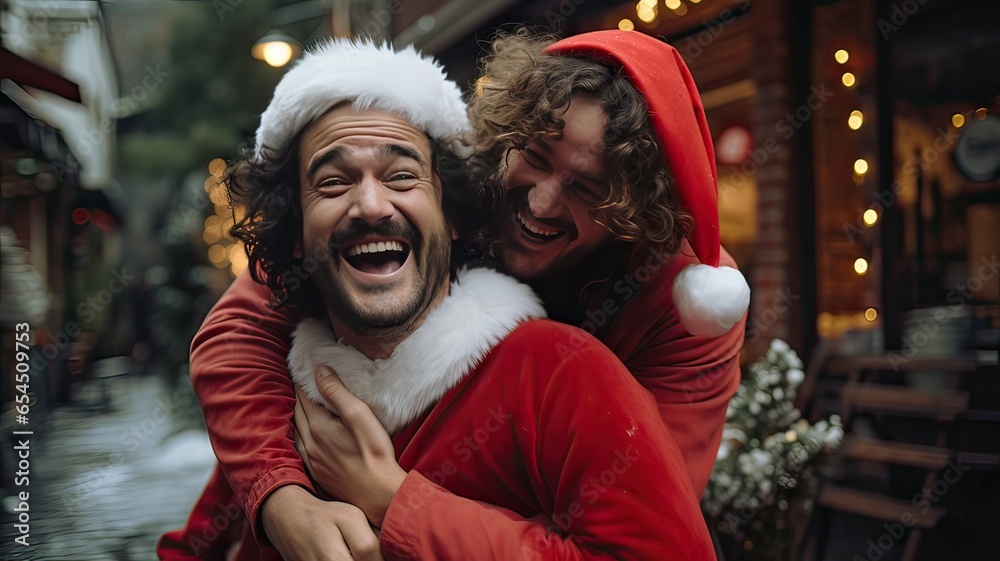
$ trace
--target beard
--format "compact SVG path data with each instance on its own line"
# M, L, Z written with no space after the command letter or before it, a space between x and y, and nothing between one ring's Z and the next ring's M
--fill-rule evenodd
M425 240L411 224L404 222L387 222L375 225L354 223L345 231L332 233L328 241L328 248L332 258L330 266L318 268L312 276L328 310L341 322L359 336L369 339L391 339L410 332L442 290L446 290L450 269L450 240L446 229L432 232ZM406 259L413 259L413 272L391 284L364 287L359 293L351 288L342 276L344 267L352 267L341 258L342 248L368 236L405 239L411 251Z

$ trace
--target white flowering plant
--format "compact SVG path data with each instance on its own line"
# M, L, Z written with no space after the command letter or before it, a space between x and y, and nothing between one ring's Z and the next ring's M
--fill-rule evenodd
M774 340L763 359L750 365L744 372L742 382L728 406L724 431L715 466L702 500L703 509L718 535L727 559L789 559L791 555L796 533L811 507L820 482L819 469L824 459L841 444L844 432L838 415L810 424L793 404L796 393L805 376L801 360L785 341Z

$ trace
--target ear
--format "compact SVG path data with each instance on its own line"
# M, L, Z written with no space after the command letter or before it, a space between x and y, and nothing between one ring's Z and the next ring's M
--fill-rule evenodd
M303 259L302 245L302 241L301 239L297 241L295 246L293 250L293 256L297 259Z
M451 228L451 237L452 241L457 241L459 238L459 234L457 230L453 225Z

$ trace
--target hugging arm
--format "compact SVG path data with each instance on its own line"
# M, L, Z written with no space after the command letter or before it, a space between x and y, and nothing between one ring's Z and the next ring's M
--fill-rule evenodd
M269 291L245 273L238 277L211 311L192 342L191 361L192 382L204 413L207 428L222 471L231 486L235 502L246 514L256 537L265 544L261 530L261 508L267 498L280 487L295 485L313 492L312 485L304 470L302 461L293 444L292 429L295 396L286 365L290 335L299 318L287 308L269 309Z

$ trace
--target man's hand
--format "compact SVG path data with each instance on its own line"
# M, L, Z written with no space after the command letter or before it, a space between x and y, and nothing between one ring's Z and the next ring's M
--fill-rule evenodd
M321 393L340 415L334 415L321 406L312 402L299 390L295 414L296 430L305 454L304 459L313 476L328 494L360 507L374 526L380 527L389 505L407 474L396 462L394 449L389 435L367 405L350 393L337 376L327 368L322 367L316 371L317 384Z
M299 486L290 485L279 488L270 494L261 507L264 530L272 543L286 561L382 561L378 538L370 526L363 512L355 506L346 503L321 501Z

